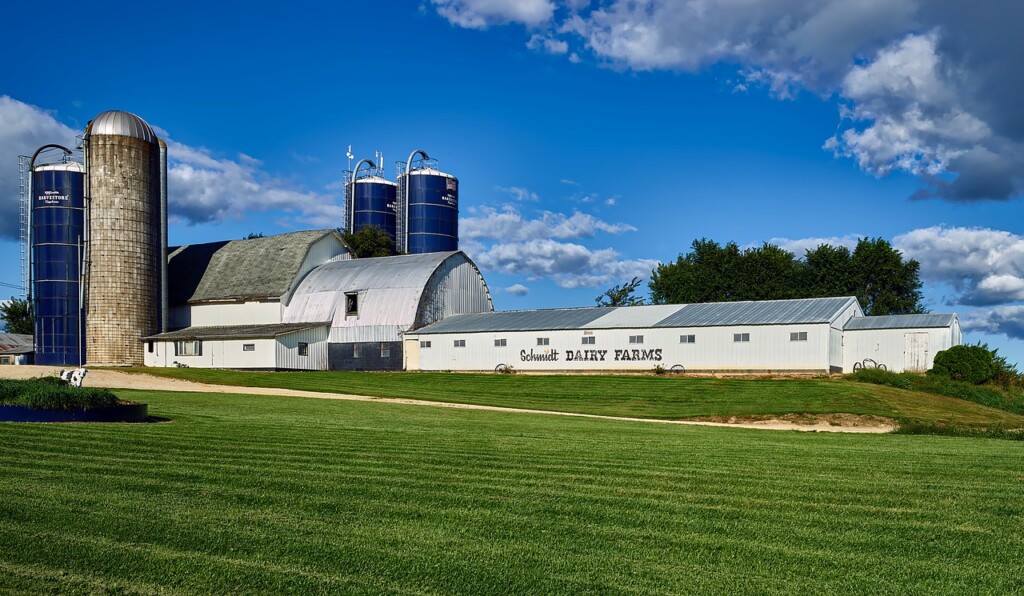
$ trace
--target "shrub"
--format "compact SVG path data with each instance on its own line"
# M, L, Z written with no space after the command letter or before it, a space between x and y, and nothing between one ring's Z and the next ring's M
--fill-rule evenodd
M88 409L108 407L121 403L109 390L97 388L76 388L55 377L43 377L29 380L0 380L0 405L13 405L41 409L57 410Z
M1000 372L1000 365L996 360L996 352L989 350L986 345L970 345L955 346L936 354L933 367L928 373L976 385L980 385L995 379ZM1005 359L1001 359L1003 368L1007 366Z
M888 386L901 389L914 390L966 400L982 405L1024 415L1024 397L1018 391L1005 391L993 386L977 386L966 382L953 380L937 374L924 375L909 373L895 373L878 369L862 369L846 377L854 381Z

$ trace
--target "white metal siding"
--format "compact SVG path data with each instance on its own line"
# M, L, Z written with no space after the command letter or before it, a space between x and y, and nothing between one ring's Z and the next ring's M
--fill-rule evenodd
M668 368L678 364L690 371L827 371L829 366L830 325L822 323L807 325L616 329L588 329L547 331L432 334L419 336L410 333L409 339L429 340L432 347L419 349L419 369L424 370L493 370L499 363L523 370L650 370L659 365ZM616 358L616 350L641 351L660 351L640 360ZM807 341L790 341L791 332L807 332ZM733 342L735 333L750 333L750 342ZM695 343L680 343L679 335L695 335ZM643 344L629 344L629 337L642 334ZM581 344L584 335L595 337L595 344ZM549 346L537 346L537 338L549 338ZM495 339L506 339L506 347L495 347ZM558 360L550 361L540 359L555 352ZM465 347L455 347L455 340L465 340ZM583 356L597 359L576 359L577 350ZM567 352L571 350L574 358L568 361Z
M905 368L907 339L906 334L921 333L928 335L926 347L927 356L923 363L925 371L933 365L935 354L960 343L956 331L959 327L955 320L951 327L915 329L880 329L846 330L844 334L844 347L843 370L848 373L853 371L854 364L868 358L885 365L888 370L901 373Z
M478 269L469 260L449 258L441 264L428 281L421 296L415 322L417 328L457 314L481 313L494 311L489 291Z
M201 355L195 356L174 356L175 341L154 341L154 350L151 354L148 350L148 344L144 346L145 366L165 367L174 366L174 361L195 368L206 368L271 369L275 368L275 348L276 342L272 339L242 339L236 340L208 339L202 341ZM254 351L243 351L244 344L254 344Z
M310 247L288 291L282 298L282 304L288 305L293 294L307 274L317 267L347 252L340 240L335 234L329 234L316 242Z
M328 328L325 326L303 330L279 336L276 342L276 367L283 369L306 370L327 370L328 366ZM298 355L298 345L301 341L308 344L308 356L302 356Z
M214 326L267 324L282 323L282 308L280 302L274 301L254 302L191 305L191 326L203 327Z

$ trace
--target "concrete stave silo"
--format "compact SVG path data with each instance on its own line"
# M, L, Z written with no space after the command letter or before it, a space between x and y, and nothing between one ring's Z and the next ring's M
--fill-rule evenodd
M166 172L166 154L152 128L138 116L123 111L109 111L98 115L87 127L83 141L87 171L85 264L86 276L86 361L93 365L142 365L144 361L142 337L161 332L166 310L164 283L166 277L166 193L161 184Z

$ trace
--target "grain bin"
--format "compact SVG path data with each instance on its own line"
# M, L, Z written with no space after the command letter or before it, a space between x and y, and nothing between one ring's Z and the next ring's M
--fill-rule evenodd
M166 193L161 182L166 176L166 154L152 128L138 116L124 111L109 111L100 114L87 126L83 141L86 166L86 230L85 255L87 363L95 365L142 365L144 346L140 338L162 332L166 307L164 285L166 277Z
M399 236L405 241L398 248L409 254L418 254L458 250L458 178L437 169L435 160L430 159L424 151L416 150L404 164L405 170L399 177L399 189L401 197ZM412 161L417 153L424 158L418 162ZM420 166L414 169L414 163Z
M81 310L80 284L84 222L84 164L69 160L72 151L64 147L49 145L40 149L32 158L31 173L32 203L31 211L32 297L34 317L33 339L36 365L79 366L84 362L84 316ZM63 150L63 161L47 164L38 164L40 154L49 147Z

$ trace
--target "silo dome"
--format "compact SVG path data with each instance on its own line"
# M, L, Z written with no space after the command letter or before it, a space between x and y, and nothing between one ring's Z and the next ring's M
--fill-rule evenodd
M129 112L116 110L110 110L96 116L87 127L86 134L91 135L105 135L124 136L139 139L149 143L157 143L157 136L150 125L141 118Z

